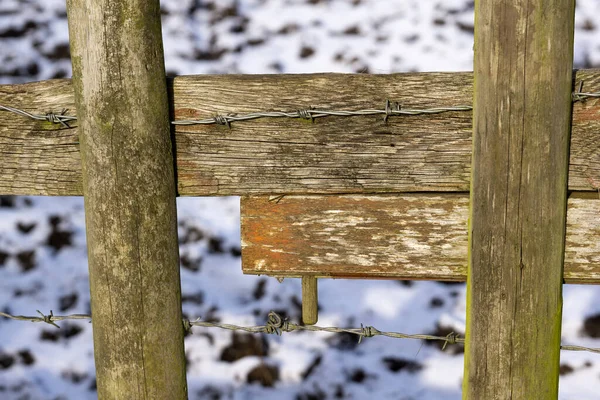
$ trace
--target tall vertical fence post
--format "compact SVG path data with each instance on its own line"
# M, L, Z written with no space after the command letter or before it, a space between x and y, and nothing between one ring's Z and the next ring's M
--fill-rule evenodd
M467 337L463 399L557 399L558 393L559 359L561 323L563 270L572 77L574 20L574 0L505 0L501 1L477 1L475 10L474 124L469 241L469 261L467 307Z
M176 193L161 31L159 0L67 0L76 107L80 132L91 292L91 302L98 395L100 399L185 399L187 394L183 337L175 197Z

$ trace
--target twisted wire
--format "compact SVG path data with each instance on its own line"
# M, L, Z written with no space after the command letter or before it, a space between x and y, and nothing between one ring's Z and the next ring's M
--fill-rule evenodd
M463 105L445 107L419 108L403 108L399 103L386 100L384 109L338 110L323 110L308 108L289 112L281 111L266 111L252 112L239 115L235 113L224 115L217 114L210 118L170 121L174 125L223 125L231 128L232 122L248 121L263 118L281 118L304 119L313 122L318 118L334 116L339 117L365 116L382 115L385 123L393 116L404 116L427 115L451 112L458 112L473 111L473 106ZM12 107L0 105L0 110L12 112L19 115L37 120L43 120L55 123L59 123L66 128L70 128L68 122L76 120L78 117L65 115L67 110L63 109L61 113L57 114L51 112L44 114L34 114ZM600 92L583 92L583 81L580 81L577 90L572 93L572 102L582 102L594 98L600 98Z
M403 109L399 108L393 109L389 108L383 109L343 110L328 110L306 109L289 112L276 111L254 112L241 115L220 115L210 118L195 120L180 120L172 121L172 125L209 125L217 123L230 126L231 123L236 122L253 120L261 118L281 118L304 119L313 121L318 118L333 116L342 117L361 116L384 115L384 122L387 122L390 116L436 114L455 111L471 111L473 106L454 106L452 107L439 107L423 109ZM386 105L390 102L387 100Z
M53 113L49 112L43 115L37 114L33 114L26 111L22 110L12 107L0 105L0 110L11 112L16 114L36 120L40 120L55 123L59 123L66 128L70 128L67 122L74 121L78 117L65 115L68 110L64 109L58 114Z
M438 341L444 342L442 350L448 345L465 343L465 338L453 332L445 336L440 336L425 334L407 334L396 332L381 331L372 326L363 326L358 328L320 327L315 325L301 325L293 323L283 318L272 310L268 315L266 324L258 326L241 326L233 324L200 321L199 319L192 321L185 319L181 321L186 332L191 332L192 327L198 327L217 328L234 331L241 331L249 333L263 333L280 335L284 332L304 331L338 333L346 333L356 335L360 344L364 338L382 336L399 339L408 339ZM0 316L15 320L46 323L60 328L54 321L73 320L92 320L91 314L74 314L63 316L53 315L52 311L46 315L37 310L39 316L28 316L16 315L0 312ZM572 345L560 345L561 350L568 351L585 351L600 354L600 348L595 348Z

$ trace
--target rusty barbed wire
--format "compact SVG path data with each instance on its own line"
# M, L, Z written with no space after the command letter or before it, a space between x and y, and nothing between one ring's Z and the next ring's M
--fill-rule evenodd
M301 325L293 323L283 318L272 310L268 315L266 325L250 326L201 321L197 319L193 321L186 319L181 320L186 331L191 333L192 327L218 328L233 331L241 331L249 333L261 333L281 335L283 332L304 331L338 333L346 333L358 336L358 344L365 338L377 336L382 336L399 339L412 339L444 342L442 350L449 344L465 344L465 338L453 332L445 336L440 336L425 334L407 334L396 332L381 331L372 326L363 326L356 328L322 327L314 325ZM54 321L75 320L88 320L92 322L91 314L74 314L63 316L55 316L51 310L48 316L37 310L39 316L28 316L16 315L0 312L0 316L15 320L46 323L60 328ZM595 348L572 345L560 345L561 350L570 351L585 351L600 354L600 348Z
M209 118L202 119L180 120L171 121L171 124L184 126L189 125L224 125L230 128L233 122L248 121L263 118L281 118L304 119L314 122L315 119L332 116L345 117L383 115L383 120L386 124L390 117L399 116L409 116L433 114L452 112L472 111L474 107L466 105L426 108L403 108L399 103L386 100L384 109L338 110L327 110L315 109L311 107L294 111L261 111L242 114L232 113L225 115L215 115ZM69 129L68 122L75 121L78 117L65 115L66 109L57 114L51 112L44 114L34 114L12 107L0 105L0 110L12 112L22 116L38 120L43 120L55 123L59 123ZM580 81L577 90L572 93L572 103L581 102L593 98L600 98L600 92L583 92L583 81Z

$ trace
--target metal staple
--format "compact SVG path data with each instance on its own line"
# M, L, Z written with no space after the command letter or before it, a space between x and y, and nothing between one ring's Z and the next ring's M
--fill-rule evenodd
M256 326L242 326L231 324L208 322L197 320L192 321L185 319L182 320L184 329L190 333L193 326L202 327L214 327L227 330L236 331L242 331L250 333L263 333L280 335L284 332L303 331L338 333L346 333L358 336L359 343L366 337L383 336L400 339L414 339L421 340L440 341L444 342L443 349L449 344L464 344L466 339L452 332L445 336L439 336L423 334L406 334L402 333L381 331L372 326L363 326L356 328L322 327L311 325L299 325L288 321L272 310L268 315L266 325ZM91 315L85 314L75 314L63 316L54 316L51 310L50 314L46 315L37 310L40 316L30 316L12 315L0 311L0 316L11 319L16 320L47 323L60 328L54 321L73 320L92 320ZM600 348L593 348L581 346L569 345L560 345L561 350L570 351L585 351L600 354Z

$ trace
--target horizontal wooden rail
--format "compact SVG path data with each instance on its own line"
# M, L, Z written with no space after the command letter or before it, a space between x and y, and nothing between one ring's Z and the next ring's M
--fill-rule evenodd
M472 116L469 110L430 115L390 117L387 125L380 116L340 117L319 118L313 123L304 120L266 118L234 123L232 129L219 125L174 126L178 185L178 194L184 196L239 195L280 193L303 194L469 191ZM170 81L172 119L200 119L225 114L275 110L292 111L312 107L329 110L383 109L386 99L399 102L406 108L422 108L472 105L472 73L414 73L408 74L374 75L317 74L313 75L252 75L182 76ZM0 193L20 195L82 195L82 180L77 123L71 123L72 130L47 121L37 121L0 110ZM574 103L569 178L569 190L592 191L600 184L600 98ZM72 87L70 80L52 80L20 85L0 85L0 104L38 114L57 113L66 107L72 116L75 112ZM575 82L584 81L584 92L600 91L600 70L577 71Z
M357 278L416 279L465 281L467 272L467 239L468 195L454 194L407 194L398 196L390 195L364 196L353 195L341 196L288 196L274 200L266 196L242 198L242 265L245 273L278 276L298 276L309 274L320 277ZM569 198L568 205L564 279L566 283L600 283L600 199Z

